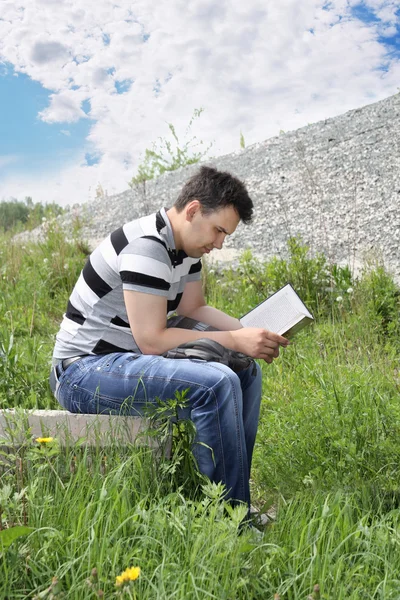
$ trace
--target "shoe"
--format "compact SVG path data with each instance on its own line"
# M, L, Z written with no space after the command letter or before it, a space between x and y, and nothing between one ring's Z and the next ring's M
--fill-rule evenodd
M263 513L253 506L250 506L250 517L255 527L260 527L264 528L269 525L273 523L276 519L276 513L273 507L267 512Z

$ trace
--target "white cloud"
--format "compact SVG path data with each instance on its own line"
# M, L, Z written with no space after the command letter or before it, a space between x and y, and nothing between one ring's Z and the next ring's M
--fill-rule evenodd
M39 65L44 65L47 63L53 62L62 63L66 61L69 55L68 50L65 46L56 41L37 41L33 45L31 53L31 58L33 62Z
M82 118L87 118L85 113L81 108L82 96L79 95L70 90L66 90L57 94L50 95L50 103L49 107L39 113L39 117L44 121L49 123L64 122L75 122Z
M35 175L21 175L8 177L3 179L0 188L0 200L12 197L21 198L31 196L34 201L47 203L56 202L62 205L72 205L95 197L97 185L101 183L105 193L110 195L128 187L128 182L132 176L132 169L125 168L122 163L109 159L105 165L99 164L91 166L86 166L84 155L77 155L76 163L67 165L61 172L45 173L39 173Z
M399 60L389 55L379 40L380 35L392 35L399 22L397 0L368 0L366 6L383 21L366 24L354 18L351 10L360 0L333 0L326 11L321 0L283 0L267 3L263 0L221 0L217 3L210 0L161 0L111 3L107 0L96 0L55 2L51 0L19 0L0 4L0 61L7 61L52 91L49 106L38 116L48 123L73 122L86 117L81 105L85 99L91 104L89 116L93 122L87 142L100 158L100 163L87 168L81 155L60 174L50 173L44 178L28 179L22 184L45 194L54 194L64 203L87 198L99 180L109 192L123 190L138 164L141 154L158 137L168 134L166 122L172 122L181 137L195 107L203 106L206 110L194 126L193 133L206 142L214 141L213 155L238 149L241 130L248 144L276 135L280 129L290 130L380 99L396 92L400 75ZM20 177L10 178L0 186L0 192L22 189ZM115 86L125 81L130 82L119 95ZM379 69L384 64L387 72Z

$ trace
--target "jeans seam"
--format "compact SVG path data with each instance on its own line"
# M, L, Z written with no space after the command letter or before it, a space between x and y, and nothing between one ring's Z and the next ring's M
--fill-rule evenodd
M244 483L244 471L243 450L240 435L239 417L238 410L238 405L236 391L236 386L230 373L224 373L230 385L233 390L233 394L235 411L236 431L237 436L238 448L239 459L241 466L241 478L240 482L242 494L242 497L244 497L245 484ZM218 418L218 422L220 434L221 445L222 447L222 434L220 429L219 412L217 410ZM212 364L207 365L219 372L223 371L217 367ZM226 481L225 461L223 459L224 477ZM221 447L221 453L222 457L225 456Z
M236 387L233 381L231 381L231 377L228 373L227 378L233 391L233 395L235 414L236 427L237 443L239 459L241 466L240 472L241 474L241 484L240 482L241 487L242 497L244 497L244 487L245 489L244 480L244 469L243 452L241 440L240 435L239 416L238 411L238 404L237 400Z
M225 462L223 449L222 434L220 422L219 408L218 406L217 397L213 387L206 387L212 393L216 409L216 413L218 432L219 446L220 446L219 450L222 461L223 477L225 482L227 479Z

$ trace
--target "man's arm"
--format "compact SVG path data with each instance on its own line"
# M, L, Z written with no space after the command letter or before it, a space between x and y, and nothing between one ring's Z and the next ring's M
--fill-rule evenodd
M194 281L186 284L183 295L177 310L178 315L189 317L215 327L222 331L227 331L236 330L242 328L240 321L213 307L207 305L205 300L201 281Z
M124 298L131 329L136 342L143 353L148 354L160 355L169 350L186 342L198 340L205 337L216 341L228 348L242 352L254 358L259 358L270 362L279 355L279 345L286 346L289 341L281 336L263 329L253 328L243 328L229 331L203 332L174 328L166 328L167 301L165 297L147 293L125 290Z

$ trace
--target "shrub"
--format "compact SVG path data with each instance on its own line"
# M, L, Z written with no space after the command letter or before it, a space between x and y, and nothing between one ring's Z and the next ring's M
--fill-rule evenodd
M303 244L300 238L295 237L288 240L288 259L274 257L267 262L260 261L253 256L250 250L245 250L242 255L237 268L227 268L217 275L212 268L209 274L208 288L212 287L214 281L220 280L220 287L222 298L222 304L230 304L236 316L244 313L288 283L292 285L312 313L316 316L327 316L336 311L337 297L346 293L347 289L353 285L351 272L348 266L329 265L324 255L317 253L311 257L309 247Z
M363 313L366 321L374 322L378 328L382 336L388 336L399 341L400 333L400 291L390 274L387 272L382 264L368 266L364 269L363 274L357 286L357 295L356 299L359 306L359 311Z

